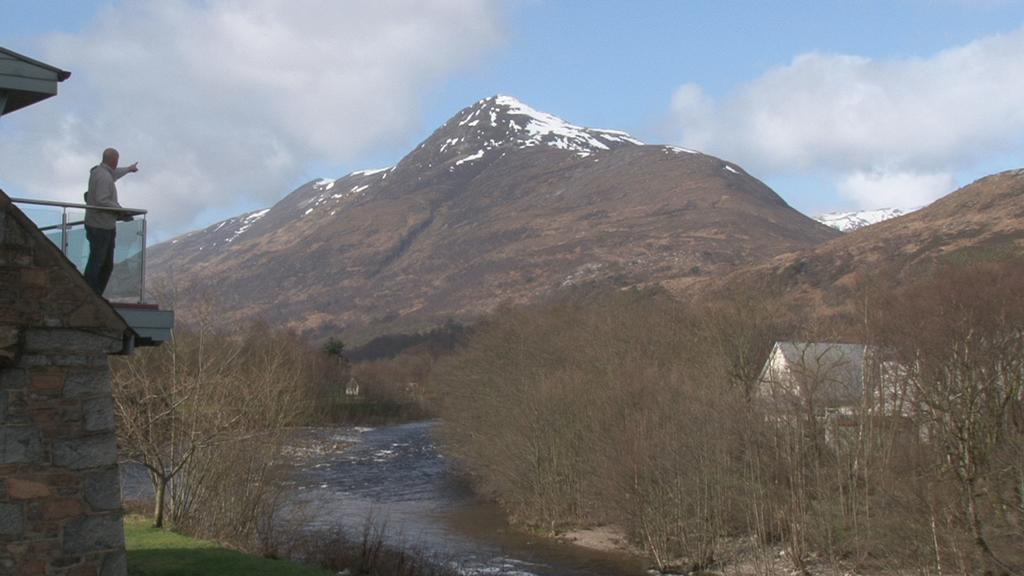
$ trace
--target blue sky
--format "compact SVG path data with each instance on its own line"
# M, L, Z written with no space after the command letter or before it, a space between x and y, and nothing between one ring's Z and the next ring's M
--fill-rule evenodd
M457 110L481 98L503 92L579 125L623 129L648 143L682 144L734 161L770 185L792 205L809 214L833 210L919 205L987 173L1024 166L1024 2L990 0L765 2L636 0L380 0L373 2L166 0L159 2L7 0L0 26L1 45L73 71L58 97L0 121L0 185L14 195L74 198L102 146L116 144L127 161L138 160L143 171L121 185L124 204L151 207L158 239L244 211L265 207L313 177L338 177L352 170L391 165Z

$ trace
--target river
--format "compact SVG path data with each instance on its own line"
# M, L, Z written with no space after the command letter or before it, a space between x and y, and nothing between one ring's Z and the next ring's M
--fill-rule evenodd
M599 552L531 535L511 528L496 505L480 499L451 471L448 460L440 453L431 436L433 422L420 422L368 429L350 428L308 430L316 446L347 446L342 450L315 451L300 457L288 491L287 515L308 530L329 532L340 529L359 535L369 519L385 527L385 540L392 545L416 547L434 556L450 559L466 574L511 574L549 576L621 576L644 573L642 563L623 555Z
M439 451L432 438L433 421L372 428L309 428L298 431L287 453L293 470L284 486L284 502L276 521L293 529L330 536L340 529L358 540L369 520L382 529L385 541L390 545L422 550L429 556L454 563L466 575L529 576L630 576L644 573L644 564L623 554L601 552L529 534L512 528L497 505L480 498L451 470L450 463ZM152 498L152 489L141 466L122 465L122 490L125 500Z

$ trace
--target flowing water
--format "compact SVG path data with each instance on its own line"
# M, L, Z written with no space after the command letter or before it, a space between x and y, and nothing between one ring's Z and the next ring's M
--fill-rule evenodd
M417 549L429 556L451 562L467 575L566 576L626 576L644 573L643 563L626 555L600 552L526 533L511 528L500 510L494 504L478 498L451 470L449 461L440 453L431 436L434 422L419 422L375 428L311 428L298 431L287 452L293 471L284 491L284 502L274 523L307 532L333 536L340 529L357 541L369 523L382 529L386 544ZM145 472L139 466L122 466L122 487L125 500L153 497Z
M435 423L421 422L370 429L311 429L304 433L314 436L301 444L315 446L349 445L343 449L299 453L286 515L307 529L329 532L339 529L359 535L369 520L385 527L385 539L389 544L412 546L456 563L463 573L585 576L642 574L643 566L637 561L622 555L597 552L568 544L537 537L512 529L496 506L474 496L473 492L452 473L448 462L435 445L430 434Z

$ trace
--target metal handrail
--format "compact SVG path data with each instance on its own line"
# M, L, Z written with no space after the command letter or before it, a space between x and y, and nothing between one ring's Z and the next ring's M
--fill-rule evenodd
M139 289L138 302L144 303L145 287L146 246L148 229L146 215L148 211L144 209L125 207L109 207L58 201L18 198L9 198L13 203L55 207L61 208L61 223L38 228L44 232L60 229L60 241L58 246L62 254L68 255L69 245L68 230L85 225L85 220L69 221L67 212L68 208L112 212L132 216L142 216L139 234L141 236Z
M31 204L60 207L65 208L75 208L126 213L133 215L143 215L149 212L144 209L121 207L109 207L75 203L43 200L18 198L10 198L11 202L18 203Z

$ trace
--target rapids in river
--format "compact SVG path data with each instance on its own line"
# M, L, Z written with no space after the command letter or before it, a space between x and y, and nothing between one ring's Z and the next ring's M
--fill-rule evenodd
M451 470L449 461L439 451L432 438L433 422L419 422L370 429L354 428L316 428L304 432L314 436L314 445L349 444L343 449L300 456L290 487L286 516L299 520L306 530L329 532L340 528L353 535L361 534L369 519L384 528L385 541L391 545L417 548L432 556L452 561L462 573L555 576L622 576L643 573L643 565L636 560L620 554L604 553L536 536L512 529L497 506L481 499Z

